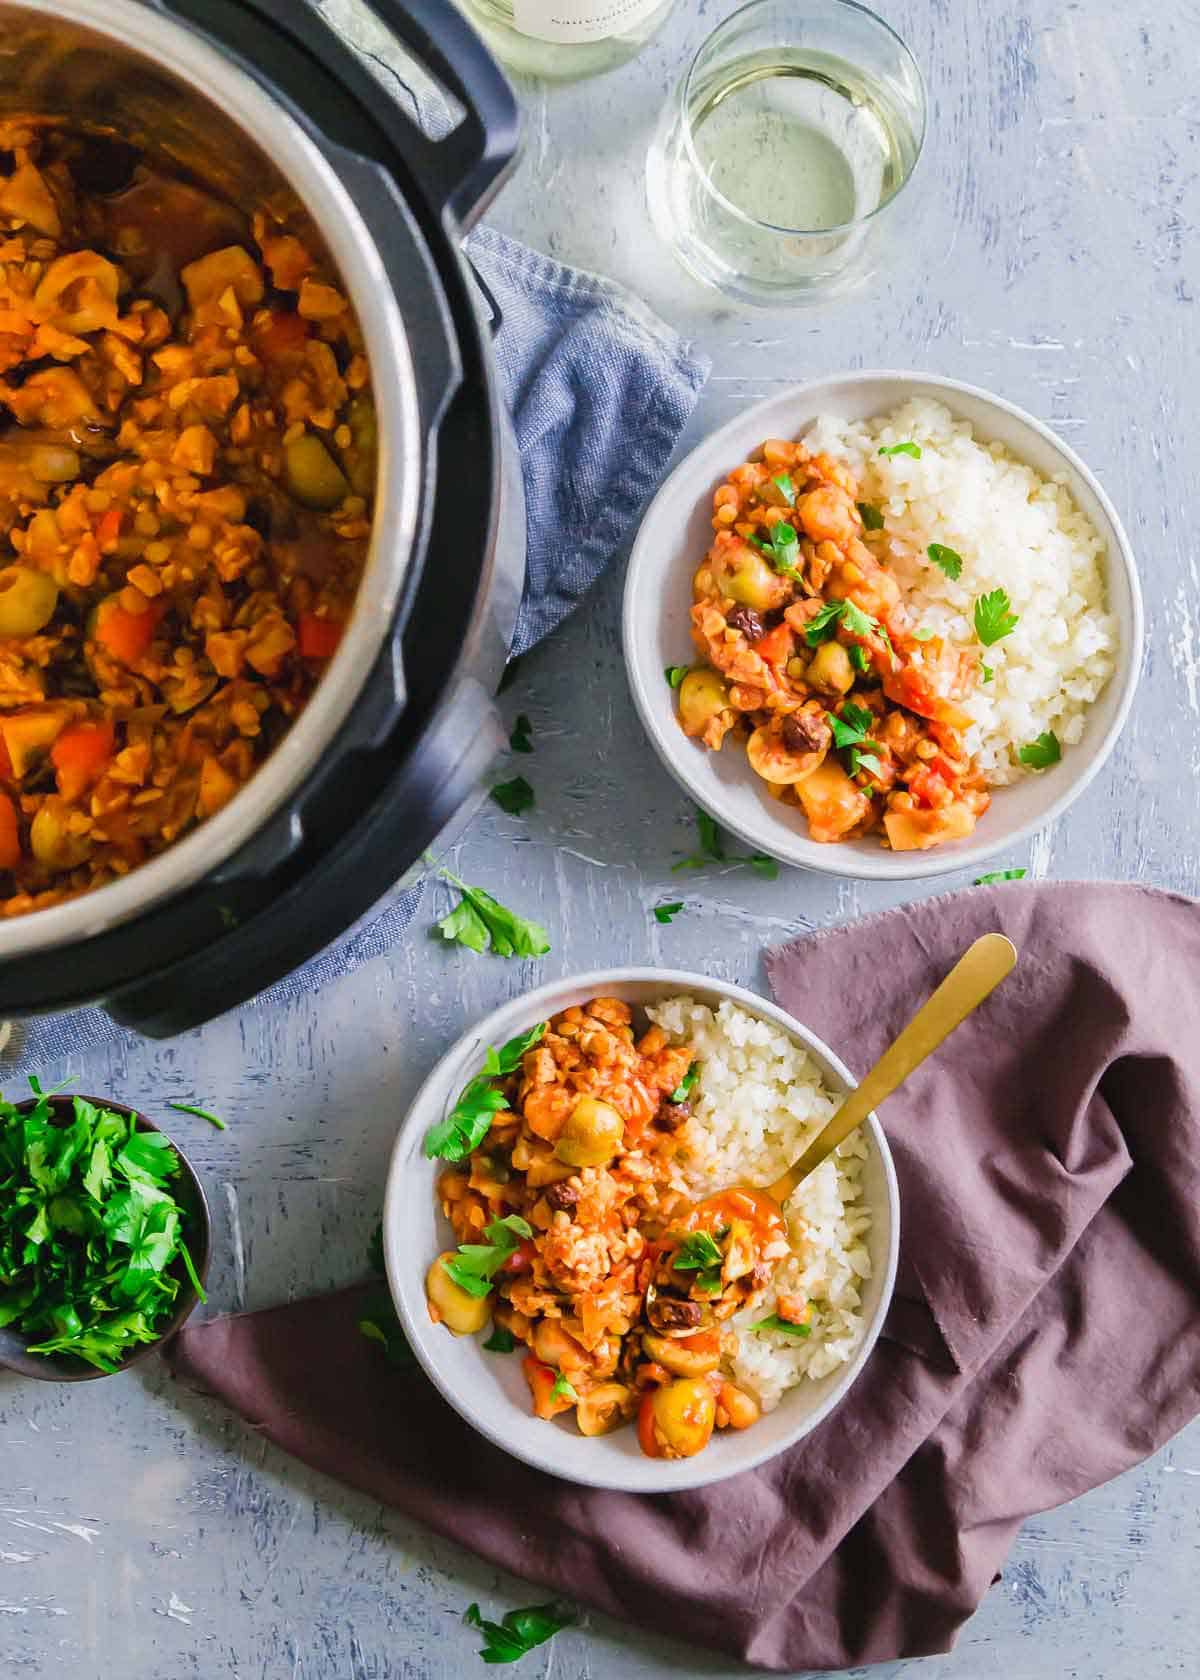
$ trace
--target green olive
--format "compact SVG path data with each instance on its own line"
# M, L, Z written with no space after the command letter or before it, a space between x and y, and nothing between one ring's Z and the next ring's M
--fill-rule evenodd
M59 594L58 586L49 574L28 566L13 564L0 571L0 638L20 638L34 635L48 623L54 614Z
M712 668L698 668L688 672L681 684L679 692L679 714L684 733L693 738L703 735L710 721L729 706L728 690L722 677Z
M43 866L56 871L74 868L85 860L90 850L88 837L70 833L63 813L55 807L55 802L48 800L33 817L30 834L30 844L34 856Z
M620 1114L611 1105L584 1094L579 1098L568 1116L555 1146L555 1155L567 1165L578 1168L607 1165L617 1152L623 1139L624 1123Z
M855 675L848 651L841 643L831 640L818 647L807 669L806 679L811 686L829 692L845 694L853 687Z
M790 587L787 581L775 573L762 555L751 549L746 548L723 586L724 592L739 604L758 612L769 611L785 603L789 597Z
M362 393L353 398L346 408L346 422L350 429L352 440L350 446L342 454L342 463L355 493L367 499L374 493L378 444L378 425L374 403L369 395Z
M285 482L290 493L306 507L326 511L336 507L349 493L348 481L320 439L311 433L307 432L284 447Z
M672 1375L680 1377L700 1377L717 1368L720 1362L719 1344L707 1351L680 1346L678 1340L646 1331L642 1337L643 1348L648 1358L663 1366ZM716 1342L715 1334L712 1339Z

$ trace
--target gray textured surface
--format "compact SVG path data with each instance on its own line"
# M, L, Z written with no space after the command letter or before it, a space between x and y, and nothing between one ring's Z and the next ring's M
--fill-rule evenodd
M628 281L711 352L715 370L693 436L785 380L851 365L912 366L954 374L999 391L1054 423L1098 471L1130 526L1145 578L1151 635L1139 705L1110 769L1055 830L1012 859L1038 875L1135 877L1196 892L1200 581L1193 540L1197 261L1200 255L1195 58L1200 9L1188 0L1130 9L1111 0L1046 0L1017 12L988 0L889 0L886 10L929 71L934 126L923 170L924 213L895 274L862 297L810 314L743 317L691 286L656 249L640 203L640 160L663 88L689 46L729 5L681 3L676 18L639 61L595 84L528 94L528 158L493 214L503 229ZM668 864L687 839L686 810L641 738L621 674L614 579L552 645L530 659L505 704L533 717L538 752L519 766L537 785L540 807L528 824L487 813L460 850L463 873L544 917L555 947L540 969L442 953L421 938L282 1016L248 1010L177 1043L97 1056L53 1070L161 1113L164 1099L197 1097L232 1119L225 1135L180 1116L174 1125L208 1178L217 1220L216 1307L265 1304L357 1276L394 1127L422 1074L466 1023L538 977L610 962L671 962L762 985L763 943L920 894L786 874L775 884L724 874L687 882L688 914L660 929L647 907L680 887ZM0 1378L0 1666L5 1674L160 1680L233 1675L271 1680L437 1680L482 1671L458 1615L472 1596L489 1612L529 1599L528 1589L284 1459L215 1407L177 1395L154 1368L71 1391ZM1027 1526L1004 1574L951 1656L904 1669L944 1680L1119 1680L1196 1673L1200 1662L1200 1429L1193 1428L1140 1470ZM571 1680L734 1672L694 1652L596 1620L529 1659L520 1672Z

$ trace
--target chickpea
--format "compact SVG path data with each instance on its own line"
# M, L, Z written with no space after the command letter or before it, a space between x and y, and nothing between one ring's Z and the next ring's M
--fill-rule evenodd
M647 1332L642 1335L643 1348L647 1356L661 1365L675 1377L700 1377L715 1369L719 1363L720 1355L715 1336L713 1348L709 1351L686 1347L678 1340Z
M597 1099L584 1095L579 1098L566 1120L555 1146L555 1153L559 1160L574 1168L607 1165L617 1152L623 1139L624 1120L614 1107Z
M639 1442L647 1456L676 1459L694 1456L708 1445L715 1423L716 1401L712 1386L704 1377L675 1380L650 1392L642 1401L638 1425Z
M728 692L724 679L713 669L701 668L690 671L681 684L679 694L679 716L685 734L693 739L702 736L711 721L730 705Z
M49 574L25 565L9 565L0 572L0 638L16 638L32 636L42 629L53 616L59 596L58 586Z
M718 1428L727 1427L741 1430L749 1427L759 1420L761 1412L758 1402L745 1391L730 1383L722 1383L717 1398L716 1424Z
M841 643L831 640L819 645L808 667L807 680L811 686L824 691L845 694L853 687L855 675L848 651Z
M489 1296L474 1297L461 1288L446 1272L443 1262L456 1256L454 1251L446 1251L437 1258L429 1268L426 1278L426 1292L431 1314L435 1321L442 1321L454 1335L471 1335L481 1330L488 1321L491 1310Z
M581 1433L587 1437L608 1433L620 1426L628 1414L633 1395L630 1388L618 1382L606 1382L583 1394L576 1407L576 1420Z

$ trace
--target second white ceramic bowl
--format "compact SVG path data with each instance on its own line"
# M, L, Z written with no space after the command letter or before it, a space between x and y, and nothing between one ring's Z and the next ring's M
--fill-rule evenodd
M1040 421L1004 400L961 382L918 373L874 371L842 374L789 388L750 409L703 441L668 477L644 515L629 563L624 599L623 642L630 685L641 719L665 766L699 806L744 843L790 864L821 872L865 879L913 879L976 866L1013 848L1062 814L1099 771L1115 744L1133 699L1142 655L1143 621L1141 595L1131 547L1109 498L1081 459ZM823 412L861 420L888 413L915 396L937 400L971 423L977 440L1000 442L1044 476L1060 475L1106 544L1109 604L1121 627L1116 669L1100 699L1090 709L1083 738L1053 768L998 790L973 836L923 852L893 852L880 846L878 835L832 845L811 841L801 812L772 799L740 750L708 751L684 737L663 668L695 659L689 626L692 576L712 541L711 500L716 485L768 437L796 438Z
M640 1452L633 1427L588 1439L562 1418L547 1422L533 1416L518 1354L498 1355L483 1351L484 1336L458 1337L429 1320L423 1281L431 1260L453 1242L437 1203L434 1186L444 1163L425 1159L422 1142L431 1123L442 1119L464 1084L479 1071L487 1045L500 1045L564 1008L606 994L636 1006L684 993L715 1008L726 998L782 1028L807 1049L832 1089L851 1090L856 1081L835 1054L797 1021L767 1001L737 986L691 973L629 968L595 972L558 981L503 1005L450 1049L420 1090L398 1136L390 1166L384 1210L384 1248L389 1285L404 1331L421 1365L449 1403L484 1437L534 1467L579 1484L643 1493L671 1492L705 1485L748 1470L802 1439L837 1407L869 1357L887 1311L895 1281L899 1233L899 1201L894 1167L884 1134L873 1115L864 1127L869 1149L862 1182L874 1222L868 1239L873 1274L863 1285L864 1337L852 1361L819 1381L804 1381L785 1395L779 1406L747 1431L721 1431L702 1454L679 1462L648 1458Z

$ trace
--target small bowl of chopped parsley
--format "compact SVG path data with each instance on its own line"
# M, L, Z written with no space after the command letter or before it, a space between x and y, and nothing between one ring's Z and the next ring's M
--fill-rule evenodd
M43 1092L33 1081L35 1096L17 1105L0 1098L0 1366L45 1381L81 1381L112 1374L143 1358L181 1326L203 1295L210 1254L210 1217L202 1185L181 1151L142 1113L106 1099Z

